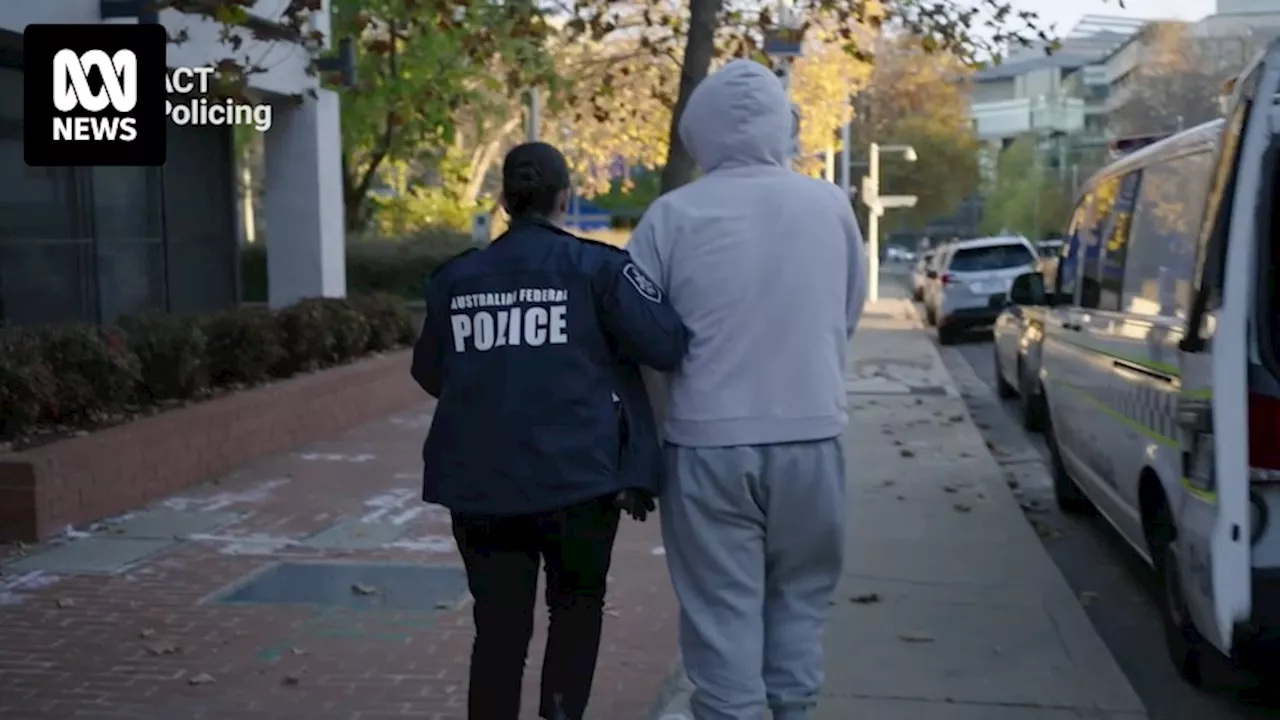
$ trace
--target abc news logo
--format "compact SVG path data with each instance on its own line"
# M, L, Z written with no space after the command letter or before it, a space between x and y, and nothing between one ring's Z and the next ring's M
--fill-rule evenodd
M167 142L165 105L167 32L158 24L108 25L30 25L24 33L24 105L24 154L28 166L156 166L165 163Z
M137 138L137 120L126 115L133 112L137 104L137 56L131 50L120 50L110 57L103 50L91 50L81 55L70 49L62 49L55 54L53 60L53 102L58 111L70 115L53 119L53 136L55 140L101 140L131 142ZM89 69L97 70L102 79L101 89L95 93L90 84ZM106 117L97 115L109 106L122 116ZM96 115L73 115L78 108Z

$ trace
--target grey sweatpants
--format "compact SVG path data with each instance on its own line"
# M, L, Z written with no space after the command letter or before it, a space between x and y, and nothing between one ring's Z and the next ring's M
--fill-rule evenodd
M844 454L839 438L820 441L759 446L692 448L667 445L664 452L667 476L660 507L665 549L672 581L680 604L680 646L685 669L695 689L690 704L695 720L761 720L768 706L777 720L803 719L814 704L823 679L822 635L831 597L842 569L846 507Z

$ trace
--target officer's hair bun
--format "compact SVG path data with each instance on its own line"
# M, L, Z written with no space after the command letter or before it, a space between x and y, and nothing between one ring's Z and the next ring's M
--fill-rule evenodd
M518 145L508 153L503 164L503 194L508 211L514 216L540 215L547 216L554 212L557 195L570 187L570 175L566 160L560 151L550 144L539 142Z

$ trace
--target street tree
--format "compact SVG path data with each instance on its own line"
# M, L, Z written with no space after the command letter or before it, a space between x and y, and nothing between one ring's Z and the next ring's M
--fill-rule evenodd
M686 4L652 0L617 2L609 0L574 0L570 32L599 38L619 30L635 34L656 54L678 54L681 69L678 95L670 118L668 153L663 175L663 188L666 192L689 181L694 174L695 164L678 137L678 121L696 85L706 76L717 57L760 57L765 30L775 27L775 6L771 3L727 3L722 0L691 0ZM858 36L861 27L892 29L921 38L921 47L929 52L946 51L966 61L998 53L1008 46L1049 40L1035 11L1017 9L1011 0L887 0L818 0L808 5L801 24L807 31L818 18L832 17L843 50L856 58L869 59L873 52Z
M979 184L979 146L969 120L970 71L965 62L948 51L927 51L918 38L900 35L881 37L875 46L875 64L867 84L857 95L853 146L860 151L871 143L910 145L916 150L920 161L911 164L890 156L881 162L881 187L884 194L915 194L918 198L916 207L894 211L908 228L921 229L933 219L953 213L963 200L974 193Z
M1118 136L1173 132L1217 118L1220 114L1219 98L1225 80L1238 74L1262 45L1262 40L1250 36L1228 37L1197 37L1190 34L1190 24L1170 21L1151 23L1144 27L1137 42L1141 55L1138 64L1120 88L1118 104L1108 116L1107 121L1110 130Z
M356 38L358 86L346 92L342 102L343 184L347 229L361 230L368 221L370 194L386 162L413 158L413 171L464 184L469 167L484 164L485 157L468 157L457 142L460 118L482 116L486 107L504 108L511 93L530 85L550 83L555 71L545 45L553 30L534 5L487 0L465 3L427 2L420 0L333 0L332 19L335 36ZM511 118L502 118L499 125L512 123Z
M986 194L981 229L984 234L992 235L1004 232L1012 232L1036 241L1051 232L1060 232L1066 227L1071 211L1071 200L1064 186L1046 173L1035 136L1028 134L1017 139L1001 152L997 164L995 182Z
M666 156L668 123L676 95L679 66L669 54L654 55L635 38L620 36L604 41L585 39L561 43L555 54L560 87L551 97L542 127L543 139L561 147L575 174L575 184L586 195L606 194L617 179L623 191L631 189L630 168L657 168Z

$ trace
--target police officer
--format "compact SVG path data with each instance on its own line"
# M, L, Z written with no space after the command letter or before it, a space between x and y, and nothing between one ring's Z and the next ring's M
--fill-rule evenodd
M438 403L424 449L424 499L447 506L474 600L475 637L471 660L468 708L470 720L517 720L522 676L531 635L539 564L546 565L546 598L550 619L541 683L540 716L552 720L581 720L587 704L598 654L607 576L621 509L641 521L653 509L662 469L657 429L640 374L641 364L665 371L676 369L687 349L689 333L656 284L633 264L627 251L577 237L557 227L570 199L570 173L562 153L544 142L516 146L504 160L502 202L511 217L511 228L484 249L466 251L437 270L427 286L427 317L413 356L412 376Z

